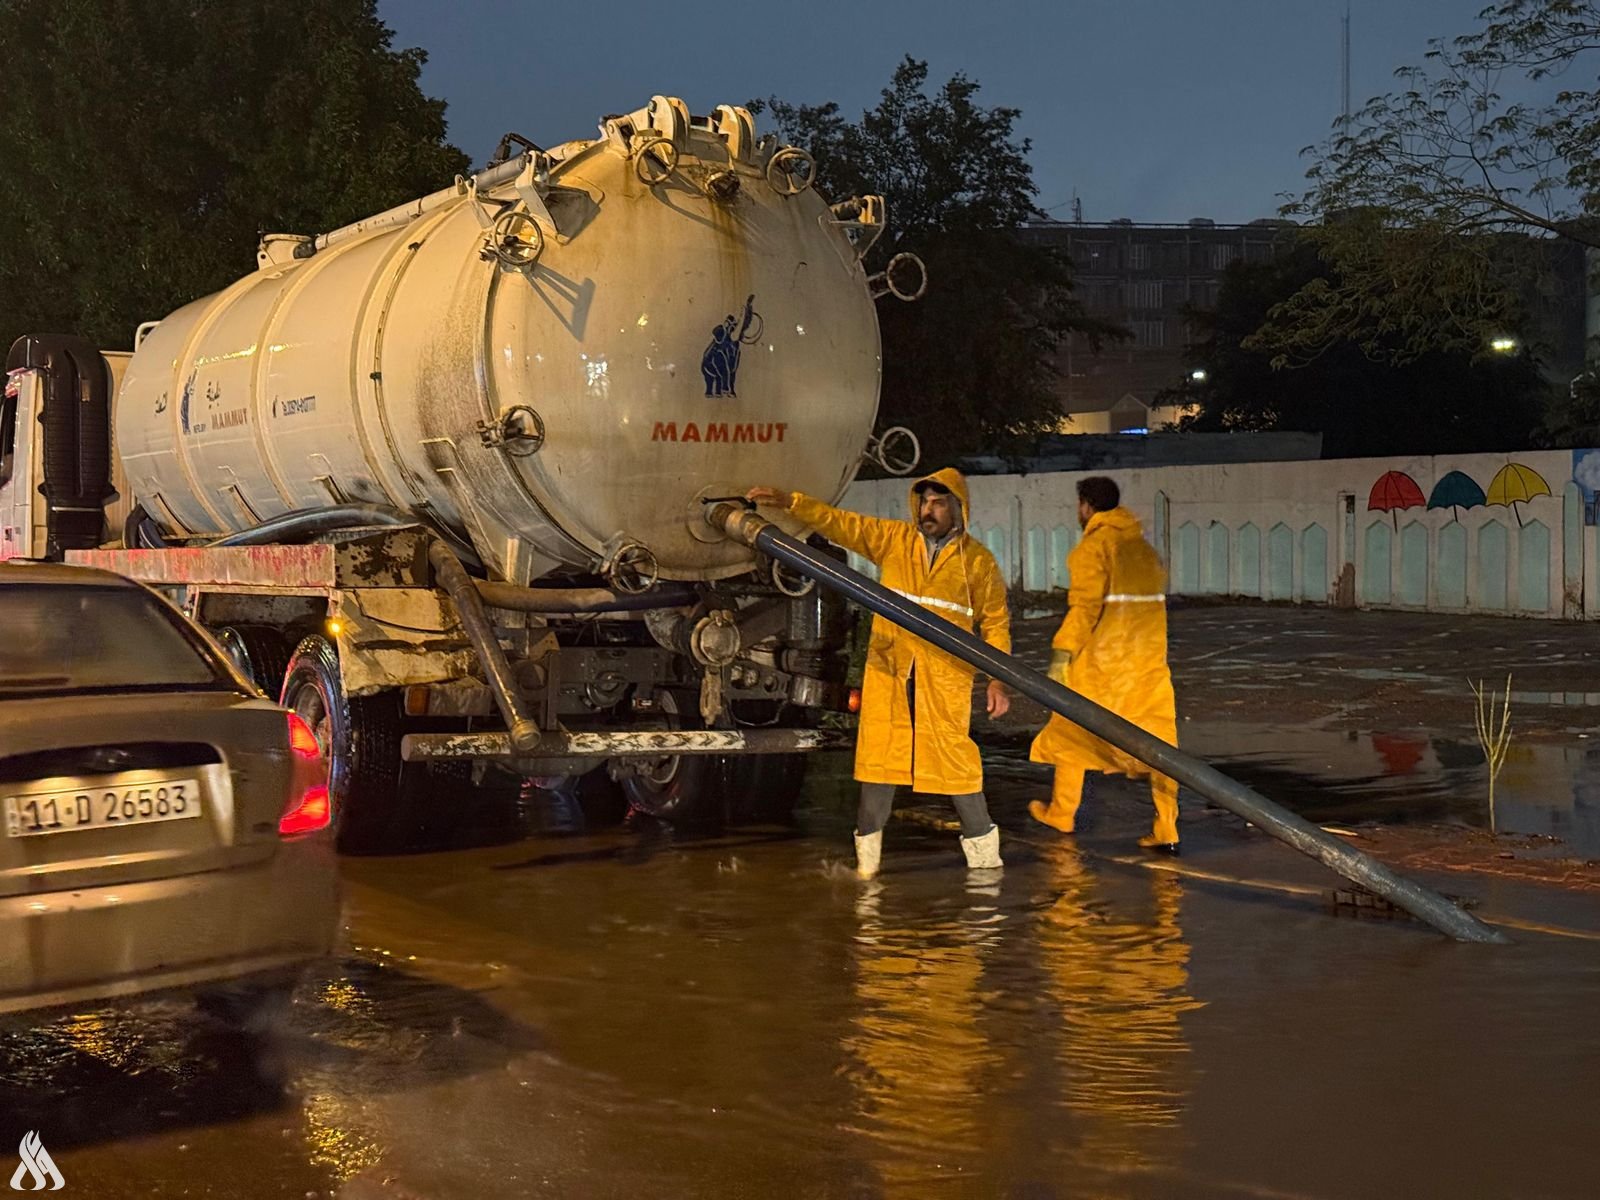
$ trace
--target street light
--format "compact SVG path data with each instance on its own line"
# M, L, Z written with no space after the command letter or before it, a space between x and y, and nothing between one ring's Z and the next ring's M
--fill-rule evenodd
M1509 354L1515 352L1519 345L1517 338L1505 335L1501 335L1492 339L1490 343L1491 350L1498 354Z
M1207 381L1208 377L1208 372L1203 368L1197 368L1191 371L1189 378L1193 383L1203 383Z

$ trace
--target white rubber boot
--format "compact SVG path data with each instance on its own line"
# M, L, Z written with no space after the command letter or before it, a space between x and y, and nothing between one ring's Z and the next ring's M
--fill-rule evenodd
M992 825L988 832L976 838L961 838L961 844L969 869L995 869L1004 866L999 851L1000 834L997 825Z
M859 878L866 880L872 879L879 873L883 832L880 830L868 835L862 835L857 832L854 836L857 862L856 872Z

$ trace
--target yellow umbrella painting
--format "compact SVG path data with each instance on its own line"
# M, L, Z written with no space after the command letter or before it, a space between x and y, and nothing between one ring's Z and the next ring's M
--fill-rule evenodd
M1520 463L1510 463L1495 475L1487 491L1487 504L1511 507L1521 527L1523 522L1516 505L1541 496L1551 496L1552 492L1546 480L1535 470Z

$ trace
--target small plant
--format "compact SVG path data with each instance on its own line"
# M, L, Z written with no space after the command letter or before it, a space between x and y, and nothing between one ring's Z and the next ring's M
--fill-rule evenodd
M1476 721L1478 737L1485 756L1488 769L1488 802L1491 833L1496 835L1495 791L1497 778L1503 765L1512 736L1509 718L1512 677L1509 673L1504 699L1497 714L1497 695L1492 689L1485 693L1483 682L1469 683L1476 697Z

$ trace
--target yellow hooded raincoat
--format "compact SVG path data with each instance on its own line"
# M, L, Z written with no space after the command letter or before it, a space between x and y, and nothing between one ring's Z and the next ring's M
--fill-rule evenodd
M970 732L974 668L880 617L874 617L867 656L855 764L855 778L861 782L912 786L916 792L939 795L971 794L982 790L982 765ZM806 495L795 495L792 514L832 542L877 564L881 584L969 631L977 630L987 643L1006 653L1011 645L1005 586L994 556L964 529L944 543L931 563L926 542L915 522L917 499L914 483L910 492L911 520L901 521L847 513ZM963 527L971 524L971 508L967 482L957 470L946 468L915 482L932 481L947 487L961 502ZM914 713L907 684L915 688Z
M1051 646L1072 656L1067 683L1073 690L1176 746L1175 697L1167 660L1167 617L1165 599L1165 572L1153 547L1144 539L1139 521L1126 509L1120 507L1091 517L1082 539L1069 556L1069 611ZM1152 776L1151 768L1054 714L1032 744L1031 759L1071 770ZM1176 840L1175 832L1161 840Z

